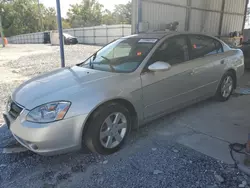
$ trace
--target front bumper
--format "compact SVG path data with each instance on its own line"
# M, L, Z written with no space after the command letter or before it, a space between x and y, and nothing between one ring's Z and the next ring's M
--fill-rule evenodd
M70 118L55 122L51 123L43 124L28 122L24 120L24 116L28 113L24 111L14 120L11 116L7 114L8 119L10 120L10 130L17 141L25 147L30 150L38 154L50 156L53 155L61 154L77 150L81 148L82 144L82 133L84 125L87 115L83 115Z

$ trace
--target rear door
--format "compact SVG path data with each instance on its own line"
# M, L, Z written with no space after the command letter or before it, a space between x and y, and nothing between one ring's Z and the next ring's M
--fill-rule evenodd
M194 68L193 69L191 75L195 81L195 95L198 97L203 96L210 95L214 94L217 88L218 83L224 73L225 68L227 59L224 53L222 44L217 40L211 37L206 36L202 35L189 35L190 46L191 58L192 63Z

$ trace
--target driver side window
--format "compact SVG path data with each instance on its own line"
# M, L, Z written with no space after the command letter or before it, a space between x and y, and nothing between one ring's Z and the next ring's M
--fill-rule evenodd
M188 46L187 43L187 36L181 35L183 36L178 36L170 38L163 42L160 46L155 52L149 61L150 63L149 65L154 63L158 61L162 61L168 63L173 66L174 65L181 63L182 63L189 60Z

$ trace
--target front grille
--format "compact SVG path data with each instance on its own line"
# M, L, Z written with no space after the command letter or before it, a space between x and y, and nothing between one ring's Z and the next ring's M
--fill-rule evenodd
M8 105L9 105L9 113L11 117L15 119L19 116L23 109L22 107L21 107L11 100Z

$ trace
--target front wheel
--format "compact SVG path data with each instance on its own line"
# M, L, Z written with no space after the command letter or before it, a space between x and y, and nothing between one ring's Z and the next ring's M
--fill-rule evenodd
M115 103L110 103L100 107L93 115L90 120L87 130L84 134L84 141L88 148L93 152L105 155L111 154L119 150L123 144L129 133L131 129L131 117L129 111L123 106L119 104Z
M227 72L223 77L217 90L216 96L217 100L221 101L223 102L228 100L232 94L234 90L234 87L236 82L235 77L232 72Z

